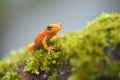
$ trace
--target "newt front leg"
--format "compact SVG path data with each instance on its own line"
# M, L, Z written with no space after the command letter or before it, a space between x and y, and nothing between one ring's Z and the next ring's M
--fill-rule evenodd
M58 34L56 34L57 38L61 39L62 38L60 34L56 33Z
M48 39L47 35L43 40L42 43L42 45L48 52L50 55L50 52L53 52L53 48L54 50L55 48L51 46L49 48L46 42Z

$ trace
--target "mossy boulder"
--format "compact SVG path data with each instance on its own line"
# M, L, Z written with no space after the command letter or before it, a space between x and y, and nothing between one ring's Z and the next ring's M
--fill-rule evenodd
M14 51L11 55L6 58L3 58L0 62L0 79L5 80L120 80L120 29L120 15L119 13L115 13L109 14L103 13L103 14L98 17L98 18L91 22L84 28L79 31L68 33L62 36L64 37L60 40L54 37L48 43L48 45L51 45L55 47L55 51L50 54L48 54L48 52L42 48L40 50L36 50L32 55L28 55L28 52L26 47L23 48L22 51Z

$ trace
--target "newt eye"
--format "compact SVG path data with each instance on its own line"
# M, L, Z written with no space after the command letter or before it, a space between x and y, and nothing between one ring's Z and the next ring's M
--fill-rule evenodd
M51 26L47 26L47 29L50 30L53 28Z

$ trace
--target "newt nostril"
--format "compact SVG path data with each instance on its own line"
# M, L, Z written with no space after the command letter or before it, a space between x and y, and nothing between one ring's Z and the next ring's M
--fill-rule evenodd
M62 27L62 24L59 25Z

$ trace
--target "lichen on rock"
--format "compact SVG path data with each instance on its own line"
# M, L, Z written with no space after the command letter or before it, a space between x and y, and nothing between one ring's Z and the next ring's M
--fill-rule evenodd
M68 78L71 80L120 80L120 67L119 69L120 63L120 14L118 13L113 13L109 14L103 13L103 14L98 17L98 18L91 22L84 28L79 31L68 33L62 36L64 37L60 40L54 37L48 43L48 45L53 45L55 48L54 52L50 54L48 54L48 52L42 48L40 50L36 50L32 55L27 55L27 53L28 53L26 48L22 49L23 51L21 52L17 51L12 54L12 55L2 59L0 62L0 79L6 80L10 80L8 78L15 80L67 80Z

